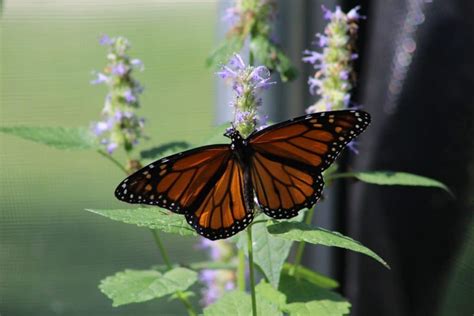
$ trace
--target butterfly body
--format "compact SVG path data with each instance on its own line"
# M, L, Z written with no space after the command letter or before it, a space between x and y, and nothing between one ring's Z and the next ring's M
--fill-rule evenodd
M232 143L204 146L163 158L143 168L120 183L115 192L117 198L128 203L149 204L166 208L176 213L185 215L187 222L201 235L209 239L218 239L227 238L242 230L252 222L256 204L266 215L278 219L295 217L301 209L311 207L320 198L324 184L322 173L335 159L347 143L364 130L370 122L370 116L362 111L333 111L312 114L295 118L252 133L249 137L243 138L238 131L232 128L228 129L224 135L230 138Z

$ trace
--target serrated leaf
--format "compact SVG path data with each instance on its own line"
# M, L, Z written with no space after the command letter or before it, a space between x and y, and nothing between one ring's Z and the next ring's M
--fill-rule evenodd
M311 316L315 315L338 316L347 315L350 311L351 304L348 301L338 294L329 290L321 288L305 280L299 279L286 275L282 277L279 289L286 297L288 302L283 309L291 316Z
M278 287L282 267L288 256L292 245L292 241L290 241L275 237L268 233L266 226L266 222L251 225L252 231L254 259L254 263L259 266L262 271L271 285ZM244 250L246 254L248 253L247 246L247 234L244 233L239 235L237 243L237 247ZM293 220L301 221L303 217L303 211Z
M301 278L322 288L330 289L334 289L339 287L339 283L337 281L330 278L315 271L306 268L300 265L295 272L295 278ZM285 263L281 272L286 275L290 275L290 273L293 269L294 265L289 263Z
M297 75L296 69L292 65L290 60L282 50L269 40L269 38L265 36L256 36L251 39L250 45L250 49L256 58L258 60L269 69L273 71L277 71L280 75L281 80L284 82L295 79Z
M252 315L252 304L250 295L244 292L237 290L225 293L216 303L210 305L204 309L204 316L220 316L224 315L241 316L248 316ZM272 304L263 297L257 296L257 314L261 316L268 315L277 316L282 314L275 305Z
M211 54L206 60L206 66L216 68L223 64L226 64L229 59L234 53L238 53L243 47L243 39L237 36L233 36L224 40Z
M113 307L128 304L142 302L172 294L178 291L184 291L197 281L197 273L188 269L177 267L163 274L154 270L127 270L117 273L102 280L99 286L100 290L113 301Z
M386 171L371 171L369 172L354 172L334 174L330 177L333 179L348 177L352 177L356 178L361 181L368 183L379 185L392 185L411 186L434 187L440 188L446 191L453 196L454 196L450 189L446 185L439 181L430 178L409 173L402 172Z
M13 127L0 127L0 132L16 136L28 140L53 147L59 149L81 150L94 148L96 145L96 140L87 128L75 128L53 127L29 127L15 126Z
M140 158L148 160L156 160L162 157L174 154L174 153L188 149L191 145L189 143L182 141L174 141L176 142L171 142L160 145L146 150L142 150L140 153Z
M364 254L373 258L389 269L388 265L384 260L371 250L360 243L352 239L337 232L330 231L317 227L313 227L305 223L289 222L279 222L281 223L274 224L267 227L268 231L275 236L288 240L299 241L304 241L309 243L322 245L326 246L343 248Z
M87 211L118 221L143 227L147 227L152 229L156 229L168 233L175 233L183 236L190 235L197 235L193 228L187 223L184 216L170 213L168 211L164 211L158 208L139 208L135 209L107 209L109 210L86 209Z

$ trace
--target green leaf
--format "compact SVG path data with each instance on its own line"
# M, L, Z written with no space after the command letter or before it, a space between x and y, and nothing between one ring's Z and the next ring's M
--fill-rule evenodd
M264 299L276 306L280 309L283 309L286 304L286 295L280 292L272 286L266 282L262 281L256 287L256 295L257 295L259 299Z
M96 145L96 139L87 128L75 128L53 127L29 127L15 126L13 127L0 127L0 132L12 135L38 143L47 145L59 149L66 149L81 150L94 148Z
M309 282L314 284L322 288L330 289L334 289L339 287L339 283L337 281L330 278L315 271L311 270L299 265L295 272L295 277L304 279ZM285 263L283 267L282 273L286 275L290 275L290 271L292 271L294 265L289 263Z
M170 155L180 151L188 149L191 145L188 143L183 141L179 142L171 142L160 145L146 150L142 150L140 153L140 158L147 160L156 160L162 157Z
M292 241L286 240L272 236L266 229L266 222L252 225L253 241L254 263L259 266L262 271L271 285L278 287L282 267L288 256L292 245ZM240 249L244 249L245 253L247 253L247 234L243 233L239 235L237 246ZM301 221L303 217L303 212L300 212L300 215L294 219Z
M224 315L241 316L248 316L252 315L252 304L250 295L244 292L238 290L234 290L223 295L218 301L204 309L204 316L220 316ZM278 307L272 304L263 297L257 296L257 314L262 316L267 315L277 316L283 314L278 309Z
M388 265L384 260L371 250L358 242L337 232L330 231L303 223L289 222L281 222L279 223L268 226L268 231L272 234L283 239L298 241L304 241L309 243L342 248L365 254L373 258L389 269Z
M435 187L440 188L446 191L453 196L454 196L450 189L444 184L439 181L429 178L413 174L403 172L385 171L372 171L368 172L354 172L334 174L330 177L333 179L352 177L356 178L361 181L368 183L380 185L391 185L412 186Z
M281 280L279 289L286 297L288 302L284 307L285 312L292 316L311 316L315 315L338 316L347 315L350 311L351 304L348 301L338 294L329 290L321 288L303 279L297 279L288 275L284 275Z
M184 291L197 281L197 273L193 271L183 268L175 268L163 274L154 270L127 270L117 273L102 280L99 287L102 292L113 301L113 307L128 304L142 302L172 294L178 291Z
M143 227L147 227L151 229L156 229L168 233L175 233L183 236L188 235L197 235L193 228L187 223L184 216L173 214L167 211L162 210L158 208L139 208L135 209L107 209L109 210L85 209L88 211L118 221Z
M226 39L220 44L218 48L214 50L211 54L206 60L206 66L216 68L223 64L226 64L229 59L234 53L238 53L243 47L243 39L237 36L233 36Z
M256 36L251 39L250 48L255 57L263 64L268 68L273 71L277 71L280 75L281 80L284 82L295 79L297 75L297 71L292 65L290 60L281 49L274 44L265 36Z

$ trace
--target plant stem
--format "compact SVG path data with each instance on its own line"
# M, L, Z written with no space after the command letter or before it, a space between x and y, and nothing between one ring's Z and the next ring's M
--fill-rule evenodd
M172 269L172 265L170 260L159 235L159 232L155 229L151 229L151 231L154 237L155 243L156 243L158 247L163 260L168 269Z
M298 245L296 253L295 258L294 264L289 272L290 276L295 276L297 270L300 265L303 255L305 247L305 242L301 241ZM311 224L314 213L315 207L311 207L313 208L309 209L306 215L305 219L305 223L309 225Z
M242 291L245 291L246 286L245 269L245 253L243 249L239 249L238 252L238 257L237 276L237 281L238 289Z
M250 284L252 303L252 314L253 316L257 316L257 307L255 289L254 263L253 256L253 249L252 230L252 226L251 226L247 228L248 250L248 260L249 264L250 280Z
M124 166L118 161L109 154L102 150L103 149L98 149L97 152L105 158L112 162L115 165L119 168L126 174L128 175L128 172Z
M157 245L164 262L168 269L172 269L172 265L166 250L162 242L158 232L156 229L151 229L152 233L154 237L155 242ZM188 299L184 294L183 292L177 290L176 294L179 300L183 301L182 302L185 306L189 316L197 316L197 314L194 310L194 309L192 305Z

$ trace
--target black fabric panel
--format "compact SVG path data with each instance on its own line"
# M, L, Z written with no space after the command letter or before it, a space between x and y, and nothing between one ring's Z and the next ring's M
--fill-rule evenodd
M456 200L441 190L424 188L386 187L358 183L349 185L346 224L346 233L380 254L392 267L391 272L369 258L356 254L348 254L345 259L346 263L344 289L345 294L353 304L352 315L361 316L435 315L441 301L454 258L460 249L473 212L468 200L473 198L469 188L473 178L474 92L474 3L470 1L436 1L424 4L425 19L414 34L417 46L399 94L392 107L388 108L388 90L397 38L403 30L403 21L413 1L373 1L366 11L369 15L365 27L366 33L362 44L361 69L357 102L372 114L373 124L361 138L360 153L350 165L354 170L392 170L409 172L437 179L448 185L455 192Z

